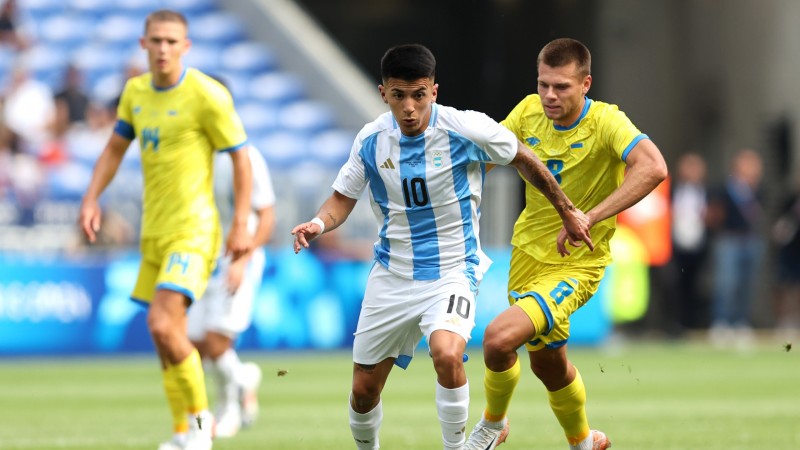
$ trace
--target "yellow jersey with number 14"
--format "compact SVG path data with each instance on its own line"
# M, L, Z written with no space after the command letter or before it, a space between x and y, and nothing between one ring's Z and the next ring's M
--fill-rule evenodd
M558 126L544 114L539 95L533 93L519 103L502 123L508 128L539 157L555 177L562 189L579 210L588 212L622 184L627 154L639 141L648 137L640 132L617 106L586 98L582 113L575 123L567 127ZM556 239L562 223L558 213L540 191L526 182L526 205L516 222L511 243L537 260L551 264L590 266L604 266L611 262L609 242L615 231L616 218L612 217L594 225L590 233L596 250L592 253L585 245L577 249L570 248L572 255L562 258L557 252Z
M213 156L215 151L236 151L246 143L246 135L240 119L234 109L233 101L227 89L214 79L195 69L186 68L177 84L167 88L156 88L152 82L152 75L148 73L130 79L125 85L118 108L118 122L114 132L128 139L138 138L144 182L143 197L142 237L161 236L177 232L210 233L219 232L219 219L213 196Z

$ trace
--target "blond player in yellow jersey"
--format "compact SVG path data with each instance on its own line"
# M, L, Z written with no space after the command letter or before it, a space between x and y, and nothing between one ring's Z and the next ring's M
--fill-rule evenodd
M173 419L174 437L160 446L161 450L206 450L211 448L213 419L209 413L201 362L186 333L186 312L189 305L203 294L222 240L220 223L213 195L213 157L216 151L227 151L233 160L235 205L233 222L226 243L226 251L235 261L252 251L252 239L247 228L251 188L251 169L246 146L246 136L228 91L218 82L196 70L183 65L182 58L190 46L187 21L180 13L161 9L148 15L140 43L147 52L150 71L128 81L123 91L118 109L118 123L95 166L92 179L82 202L79 223L91 243L101 225L101 211L97 199L113 178L130 143L138 139L144 181L141 244L142 262L131 299L148 305L147 324L163 368L163 382Z
M486 368L484 382L487 404L481 420L473 430L464 449L491 450L504 441L508 433L507 410L521 371L516 349L524 344L528 351L531 368L547 389L550 406L563 429L571 450L604 450L612 445L605 433L590 429L585 411L586 393L580 374L567 357L570 315L588 301L596 291L610 260L609 242L615 231L616 214L633 205L655 188L667 175L666 164L657 146L636 128L622 111L613 105L586 98L592 82L590 52L582 43L571 39L557 39L547 44L538 55L538 94L529 95L513 109L503 123L546 164L576 208L585 211L590 223L594 249L569 242L558 217L552 213L546 200L531 185L526 185L526 206L516 222L512 239L512 255L508 290L511 307L496 317L486 328L483 345Z

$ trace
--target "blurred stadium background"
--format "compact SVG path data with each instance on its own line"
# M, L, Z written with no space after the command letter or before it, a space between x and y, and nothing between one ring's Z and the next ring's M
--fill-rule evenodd
M252 142L270 164L278 198L276 231L252 326L238 343L243 350L346 351L352 341L375 229L366 202L361 203L346 225L318 242L313 251L293 255L288 231L294 223L311 218L345 160L357 128L385 110L377 93L379 58L391 44L420 42L437 54L441 104L483 111L499 121L535 84L537 51L552 38L567 36L585 41L594 54L592 98L616 103L659 145L671 167L684 152L698 152L709 165L709 185L725 181L732 156L742 148L754 148L765 162L766 222L776 222L784 194L798 190L800 152L795 139L800 121L800 59L794 56L800 37L800 3L790 0L669 1L601 0L526 1L522 0L115 0L0 0L0 94L4 102L0 143L0 355L11 365L20 356L113 355L147 352L152 348L141 309L127 300L136 273L141 179L136 148L130 149L115 180L103 196L106 216L100 245L90 247L80 238L76 223L79 202L94 163L113 127L115 101L127 76L147 69L138 41L146 14L157 8L175 8L188 16L193 46L185 62L227 81ZM675 268L671 250L669 185L665 185L628 214L614 244L616 260L595 299L579 312L573 323L575 345L612 346L622 336L667 340L703 338L709 325L711 269L707 260L701 267L701 301L696 305L698 321L688 330L677 330ZM503 307L511 228L523 201L521 182L512 170L496 170L488 177L482 210L482 240L496 263L481 286L479 316L471 345L478 347L489 319ZM775 352L795 335L774 332L782 313L775 309L777 244L765 226L766 258L755 277L761 292L749 313L763 345Z

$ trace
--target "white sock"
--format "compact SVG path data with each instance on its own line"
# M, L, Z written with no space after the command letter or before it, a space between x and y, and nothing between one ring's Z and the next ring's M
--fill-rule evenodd
M349 417L351 432L354 438L358 450L375 450L380 448L378 434L382 419L382 404L381 400L374 409L364 414L361 414L353 410L351 401L348 399Z
M578 444L574 446L570 444L570 450L593 450L593 434L590 430L590 432L586 438Z
M465 427L468 419L469 399L469 385L467 381L466 385L453 389L448 389L443 387L437 383L436 388L436 403L438 415L442 431L442 437L445 449L461 449L465 441L465 436L466 432Z
M241 366L241 362L235 350L229 348L213 362L218 376L219 399L220 403L218 406L225 408L231 407L236 408L239 402L239 386L237 382L236 374Z

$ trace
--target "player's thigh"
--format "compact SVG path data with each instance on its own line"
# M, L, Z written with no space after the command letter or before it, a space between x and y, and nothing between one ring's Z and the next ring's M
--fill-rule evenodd
M556 348L565 344L569 337L569 317L592 297L597 290L604 272L604 267L579 267L542 264L528 256L516 254L517 260L512 255L512 265L509 281L509 301L522 309L530 317L532 322L543 313L545 321L536 331L535 335L526 345L529 351L545 347Z
M418 316L409 313L409 303L414 297L413 281L396 276L381 265L376 263L373 267L368 278L353 344L353 361L360 364L373 365L390 358L394 359L400 367L406 367L413 356L415 348L422 336L419 326Z
M157 245L156 239L150 238L143 238L140 244L141 259L137 279L131 294L132 299L145 305L149 305L153 298L155 292L155 288L161 264L162 257Z
M419 300L420 320L419 326L430 345L432 333L441 330L451 332L463 339L464 346L468 342L471 336L471 332L475 325L476 306L475 302L476 296L471 281L463 272L454 271L445 275L438 280L429 283L425 286L415 295Z

